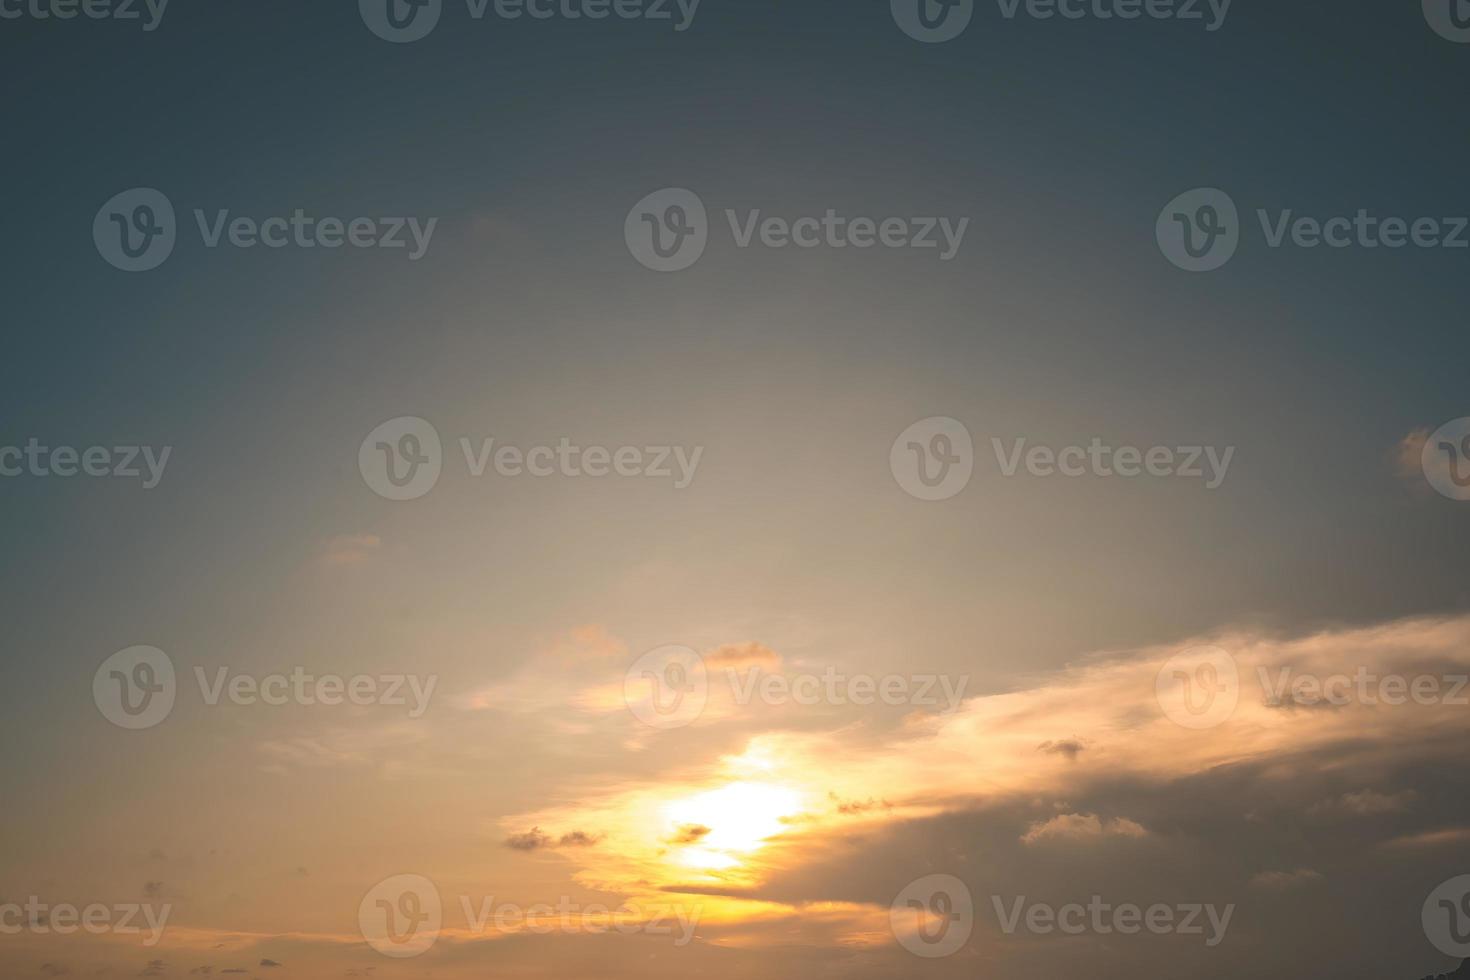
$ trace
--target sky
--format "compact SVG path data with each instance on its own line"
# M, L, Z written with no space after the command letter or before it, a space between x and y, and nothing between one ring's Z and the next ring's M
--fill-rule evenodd
M373 978L748 977L1354 977L1407 980L1451 972L1470 955L1469 689L1470 407L1467 401L1465 129L1458 124L1470 37L1452 0L1316 7L1258 3L1080 3L513 1L100 5L0 0L5 190L5 384L0 385L0 730L10 751L0 771L0 963L6 976ZM93 927L67 930L68 909L97 909Z

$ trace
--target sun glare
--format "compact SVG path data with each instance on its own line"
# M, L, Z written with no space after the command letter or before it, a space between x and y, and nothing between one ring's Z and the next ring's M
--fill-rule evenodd
M687 867L717 870L738 866L743 858L760 849L766 840L785 830L784 818L796 814L801 808L801 795L790 788L767 783L737 782L669 803L664 810L668 838L679 847L676 860Z

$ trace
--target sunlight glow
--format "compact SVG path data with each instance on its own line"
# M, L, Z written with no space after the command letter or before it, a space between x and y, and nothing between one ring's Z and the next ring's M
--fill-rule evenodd
M790 788L769 783L735 782L722 787L668 803L664 809L667 838L680 849L675 860L688 867L717 870L738 866L742 858L760 849L766 840L785 830L783 819L800 812L802 796Z

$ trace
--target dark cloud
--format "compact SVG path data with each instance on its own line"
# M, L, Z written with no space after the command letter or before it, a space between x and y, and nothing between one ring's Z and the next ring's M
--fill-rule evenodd
M529 831L508 837L504 842L504 846L514 850L527 851L563 847L588 847L596 845L604 839L604 835L588 833L584 831L572 831L564 834L558 839L554 840L538 827L534 827Z
M1202 980L1298 980L1305 977L1419 978L1454 968L1425 939L1420 922L1421 903L1439 883L1470 868L1470 834L1444 830L1464 826L1464 799L1470 799L1470 771L1455 761L1462 750L1452 739L1383 753L1378 746L1354 742L1215 768L1180 779L1081 775L1065 796L975 803L938 816L867 829L860 838L834 833L802 844L802 863L753 889L678 888L679 892L731 894L807 907L828 901L887 907L911 881L928 874L953 874L970 888L975 914L974 933L960 955L925 963L925 976L948 980L974 975L978 961L994 976L1087 976L1093 980L1136 980L1138 976L1185 975ZM994 902L1087 903L1094 894L1114 904L1203 903L1237 907L1224 942L1212 949L1178 936L1008 935L1000 928ZM1045 848L1022 844L1021 836L1070 814L1101 814L1102 833L1049 836ZM1112 822L1125 820L1148 829L1145 836L1106 833ZM1302 943L1303 936L1332 936L1332 942Z
M1047 741L1038 746L1038 750L1046 754L1061 755L1071 760L1075 760L1087 747L1080 739L1072 738L1055 741Z
M534 827L530 831L510 836L504 841L504 845L511 849L523 851L532 851L544 848L550 845L551 839L538 827Z
M679 826L673 835L666 839L668 843L679 845L695 843L702 839L712 832L710 827L694 824Z
M885 810L892 810L892 804L886 799L876 800L871 797L865 801L851 800L844 800L835 793L829 792L828 796L834 803L838 813L846 815L855 815L880 809Z

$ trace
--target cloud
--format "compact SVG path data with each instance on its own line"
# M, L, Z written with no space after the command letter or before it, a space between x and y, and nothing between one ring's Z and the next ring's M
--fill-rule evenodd
M1368 789L1346 793L1329 800L1325 800L1313 807L1313 811L1319 813L1337 812L1349 815L1362 817L1405 812L1410 808L1417 795L1414 791L1410 790L1394 794L1384 794Z
M603 839L602 835L598 835L579 830L566 832L556 839L545 833L537 826L526 832L512 835L503 842L507 848L526 852L551 848L579 848L596 846Z
M1453 827L1427 831L1395 838L1386 842L1384 846L1392 848L1421 849L1435 848L1453 845L1470 844L1470 827Z
M748 667L760 667L767 670L779 669L781 662L780 656L768 647L756 642L723 645L703 655L706 665L712 669Z
M1085 745L1079 740L1074 738L1056 741L1047 741L1038 746L1038 751L1048 754L1062 755L1071 760L1075 760L1085 749Z
M323 543L316 560L319 566L330 568L346 567L363 564L381 549L382 542L378 535L370 534L351 534L332 537Z
M1271 684L1282 672L1328 677L1362 668L1371 675L1461 674L1470 666L1470 617L1438 617L1289 636L1244 629L1085 658L1058 672L1029 679L1012 690L968 698L952 715L916 715L895 731L848 725L825 729L769 727L769 718L740 719L753 730L717 762L688 750L690 729L647 776L611 778L600 788L579 784L574 801L512 818L517 824L560 829L590 819L617 844L572 856L580 883L632 895L679 893L714 896L701 933L723 943L735 930L745 943L764 931L783 940L808 930L800 910L831 902L834 929L821 935L853 942L887 933L887 904L919 868L964 873L964 855L984 855L986 874L971 887L994 889L1004 877L1015 895L1054 892L1059 900L1123 891L1146 904L1161 892L1189 902L1206 893L1259 901L1288 883L1307 884L1309 871L1338 882L1355 872L1362 855L1393 839L1399 852L1447 846L1470 835L1453 827L1458 786L1443 765L1470 732L1470 714L1453 705L1354 701L1329 711L1283 711L1269 707ZM687 802L745 780L791 792L800 802L769 833L719 867L724 855L705 840L671 850L689 819L673 819ZM1212 727L1194 729L1173 720L1158 680L1179 650L1207 643L1229 651L1235 706ZM1312 862L1252 873L1263 855L1300 853L1303 839L1314 840ZM1036 865L1039 849L1071 844L1065 869ZM1085 846L1146 840L1158 861L1138 862L1135 847ZM1386 773L1419 796L1379 786ZM1352 905L1340 915L1369 915L1371 910ZM718 813L696 824L721 829ZM1327 812L1356 818L1323 822Z
M1400 441L1395 450L1396 471L1401 478L1424 486L1423 451L1431 433L1428 428L1420 428L1407 433Z
M1035 823L1020 839L1024 844L1031 845L1050 840L1071 840L1075 841L1113 837L1140 839L1148 836L1148 831L1134 821L1124 818L1101 819L1094 814L1071 813L1059 815L1048 820Z
M1426 445L1433 434L1428 428L1418 428L1405 435L1395 449L1395 468L1399 476L1410 484L1412 488L1424 493L1432 493L1436 487L1447 491L1458 500L1470 500L1470 486L1464 486L1455 469L1458 452L1443 451L1437 446L1433 452L1425 454Z
M262 768L270 772L283 773L293 769L317 769L333 767L375 767L385 776L394 774L399 764L395 760L412 747L420 745L429 738L429 728L420 720L395 720L352 728L340 726L318 729L307 734L270 739L259 744L259 751L268 759ZM414 695L404 692L404 697L411 699Z
M861 814L876 810L892 810L892 804L885 799L876 800L870 797L865 801L851 800L844 800L836 794L829 792L828 796L836 805L837 812L846 815L854 815Z
M510 849L529 852L550 846L551 838L541 831L539 827L534 827L529 831L508 837L504 842L504 846Z
M586 625L557 636L542 648L528 652L514 675L473 691L457 699L458 707L473 711L498 711L523 716L533 716L539 722L555 725L570 691L577 707L586 709L584 691L589 686L605 683L610 676L618 678L614 708L625 710L621 697L621 678L629 655L627 646L601 626Z
M711 828L703 825L693 824L679 826L673 835L666 839L669 843L678 845L695 843L703 839L711 833Z

